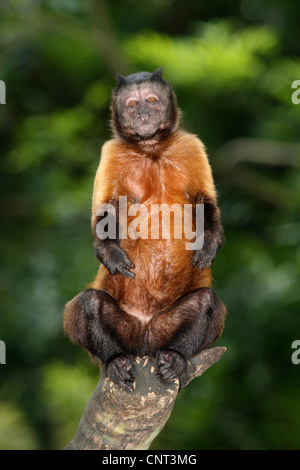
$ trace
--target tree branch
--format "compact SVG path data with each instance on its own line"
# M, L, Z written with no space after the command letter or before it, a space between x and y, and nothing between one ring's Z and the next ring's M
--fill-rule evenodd
M205 350L188 362L188 366L180 378L169 384L164 384L157 376L155 372L155 363L148 357L137 358L135 368L135 387L133 392L125 392L102 374L99 382L87 405L78 427L75 437L68 445L65 450L145 450L149 448L153 440L161 431L165 425L172 411L179 390L189 383L218 361L225 351L226 347L217 347Z
M297 169L300 167L300 143L279 142L261 139L249 138L237 138L223 144L216 153L214 160L214 171L223 178L245 189L268 204L285 205L289 207L299 205L299 199L295 193L294 189L289 187L281 181L277 181L263 174L258 167L258 165L272 167L289 167Z

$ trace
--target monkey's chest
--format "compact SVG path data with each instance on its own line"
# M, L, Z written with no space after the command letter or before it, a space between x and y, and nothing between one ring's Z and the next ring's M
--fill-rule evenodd
M122 232L128 235L122 239L121 246L135 266L134 271L135 277L131 279L119 275L116 279L109 275L109 282L112 286L106 286L105 290L118 299L121 308L133 315L137 313L148 320L157 312L176 298L184 294L193 281L194 273L192 262L192 253L187 247L187 242L192 239L186 236L187 230L192 230L192 226L182 209L184 205L190 203L189 192L189 181L185 173L185 169L174 163L165 164L158 162L157 164L133 165L119 183L118 190L118 196L127 196L127 215L125 223L123 208L120 222L122 226Z
M119 195L127 196L130 202L142 204L183 202L181 201L186 198L188 193L189 182L185 174L185 169L179 165L172 162L167 162L163 163L159 162L147 162L142 165L135 167L132 166L120 183L119 188Z

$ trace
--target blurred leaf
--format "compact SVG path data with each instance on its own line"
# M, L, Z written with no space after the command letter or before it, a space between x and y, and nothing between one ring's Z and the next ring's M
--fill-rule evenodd
M48 407L49 418L54 427L53 438L53 443L56 449L63 449L74 436L80 419L87 403L97 384L96 376L92 377L84 367L67 365L62 363L57 362L48 365L44 370L44 379L42 389L42 394Z
M38 448L38 443L33 431L27 421L22 411L14 405L8 402L2 402L0 406L0 450L34 450Z

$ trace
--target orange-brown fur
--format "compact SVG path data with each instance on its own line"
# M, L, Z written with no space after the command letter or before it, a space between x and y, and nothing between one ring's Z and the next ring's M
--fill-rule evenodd
M129 203L138 202L148 207L152 204L192 204L198 192L216 202L216 194L210 166L203 144L197 137L177 129L172 135L155 147L140 148L134 144L126 143L116 138L109 141L103 146L100 164L95 178L92 209L92 226L95 230L97 207L121 196L127 196ZM186 239L156 240L134 239L121 240L120 246L124 250L135 266L133 270L135 277L131 279L120 274L112 275L101 264L95 280L90 287L109 293L124 311L148 323L155 314L162 311L182 296L199 288L211 286L211 273L209 268L202 269L192 265L193 252L186 249Z

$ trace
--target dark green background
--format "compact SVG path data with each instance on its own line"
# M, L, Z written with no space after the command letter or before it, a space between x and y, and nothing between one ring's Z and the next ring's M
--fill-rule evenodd
M213 269L216 290L227 306L229 313L224 334L217 344L229 348L221 361L181 392L170 420L152 445L152 449L296 449L300 447L300 367L291 362L291 343L300 337L299 239L300 235L299 207L300 203L300 106L292 103L292 82L300 79L299 0L273 0L191 1L168 0L144 1L133 0L103 1L62 0L4 1L0 4L0 77L7 85L7 103L0 106L1 183L0 187L1 245L0 289L1 293L0 336L7 346L7 365L0 365L0 449L62 449L73 436L86 403L98 380L99 371L90 361L87 353L70 343L63 333L62 314L64 304L94 279L98 264L94 257L90 227L90 211L93 182L102 143L110 137L109 106L116 71L124 74L163 66L165 78L173 84L183 115L182 124L186 129L199 135L206 145L216 181L227 243L217 257Z

